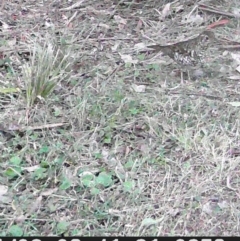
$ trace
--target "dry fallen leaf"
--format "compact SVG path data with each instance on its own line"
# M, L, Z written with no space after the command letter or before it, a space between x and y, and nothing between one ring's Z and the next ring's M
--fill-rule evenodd
M11 195L7 195L8 189L8 187L4 185L0 185L0 203L9 203L13 200L12 199Z
M222 209L225 209L229 207L229 203L228 202L224 200L225 201L218 202L218 206Z
M202 211L210 215L211 213L212 215L213 209L213 208L210 202L208 202L204 204L202 208Z
M111 46L112 51L115 52L116 51L120 44L119 42L116 42L112 48Z
M233 76L229 76L228 79L233 80L239 80L240 78L240 76L238 75L231 75Z
M102 27L108 30L109 28L110 30L110 26L104 23L99 23L99 27Z
M231 53L231 57L238 63L236 64L240 64L240 54L236 53Z
M140 20L139 20L136 27L136 32L140 32L141 29L143 25L143 22Z
M115 14L114 19L118 24L121 24L126 25L127 24L127 20L124 19L118 15L116 15Z
M236 71L240 72L240 64L236 69Z
M145 92L146 88L146 86L144 85L137 85L133 84L132 87L132 88L135 92L142 93L140 92Z
M48 189L40 194L43 196L49 196L56 192L58 189L59 188L55 188L53 189Z
M162 11L162 18L164 18L170 14L170 9L171 3L167 3L164 7Z
M0 21L2 30L5 31L3 30L8 30L10 28L8 24L2 21Z
M41 166L39 165L34 165L34 166L23 168L29 172L32 172L36 170Z
M232 105L230 106L239 107L240 106L240 102L228 102L228 104Z
M192 15L182 20L181 22L186 24L187 23L195 23L199 24L203 22L204 20L205 19L201 16L197 14L196 15Z
M125 63L129 63L136 64L138 63L138 60L133 60L131 55L122 55L119 53L121 57L121 58Z
M0 199L1 197L2 196L7 193L8 189L8 187L4 185L0 185Z
M114 18L117 23L118 23L118 27L120 30L124 29L125 25L127 24L127 20L124 19L117 15L115 15Z
M33 205L29 208L28 214L32 214L34 212L38 211L40 209L42 198L41 194L35 201L34 203L33 201Z

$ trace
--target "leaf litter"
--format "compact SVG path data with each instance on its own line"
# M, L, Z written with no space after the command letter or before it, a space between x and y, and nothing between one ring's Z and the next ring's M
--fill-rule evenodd
M239 235L238 221L239 197L239 146L238 135L239 99L238 70L228 67L237 53L223 55L216 45L209 49L210 61L205 63L206 75L201 75L181 86L179 77L170 74L177 66L160 54L149 61L148 56L140 56L136 47L155 43L166 44L193 37L209 26L224 46L237 46L239 37L237 11L239 3L223 1L195 1L96 1L86 0L63 3L45 1L45 6L35 1L28 1L21 4L5 0L1 7L1 24L0 60L9 59L7 63L1 66L1 88L22 90L18 92L0 93L1 110L0 123L3 128L0 135L1 159L1 206L3 217L0 222L1 229L7 234L24 234L39 236L67 234L99 236L120 235L194 235ZM66 69L58 73L61 80L45 99L37 98L31 106L26 104L23 69L32 59L34 51L34 42L28 42L30 35L42 48L52 37L56 46L60 46L62 57L68 55ZM14 135L7 136L3 129L13 125L25 131L11 130ZM9 189L14 202L4 202L3 197L8 196ZM10 168L18 171L17 175L5 175ZM47 81L53 77L53 70L43 79ZM12 158L21 160L18 165L11 162ZM220 202L210 201L217 195ZM229 150L235 150L233 155L229 155ZM217 71L221 68L230 72ZM233 13L225 10L233 8ZM44 76L44 68L39 68ZM67 78L61 79L66 74Z

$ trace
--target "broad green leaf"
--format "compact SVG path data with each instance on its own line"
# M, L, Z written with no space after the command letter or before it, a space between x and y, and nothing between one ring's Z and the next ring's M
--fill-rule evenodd
M62 190L66 190L67 189L70 187L71 187L72 184L70 180L66 178L65 177L61 184L59 188Z
M96 177L96 182L99 184L101 184L105 187L107 187L111 185L112 183L112 175L109 174L105 172L101 172L97 178Z
M11 236L17 236L18 237L23 236L23 232L22 228L21 228L17 225L12 225L9 229L8 231L10 235L11 233Z
M129 192L130 192L134 189L135 185L135 183L132 179L132 181L127 181L123 183L124 189L124 191Z
M46 173L47 169L45 168L39 167L41 168L36 169L33 174L33 177L36 179L34 180L38 180L46 178L47 174Z
M20 175L21 175L21 168L19 167L10 167L5 171L5 175L9 178L11 178L11 179Z
M84 186L88 187L92 187L95 186L95 176L92 174L86 174L82 176L81 179L82 182Z
M11 164L18 166L20 165L22 161L18 156L15 156L11 158L10 161Z
M58 233L62 233L66 232L70 224L68 222L64 221L60 222L57 224L57 229Z

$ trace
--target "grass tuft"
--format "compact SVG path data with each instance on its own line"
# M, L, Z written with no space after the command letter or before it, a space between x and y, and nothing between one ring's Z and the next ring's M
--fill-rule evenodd
M38 99L42 100L46 100L58 84L60 84L68 75L67 67L68 68L70 64L68 60L70 55L70 51L66 55L61 49L54 41L48 40L43 45L36 40L33 44L32 52L31 61L23 66L23 77L25 82L26 92L26 101L28 107L33 105Z

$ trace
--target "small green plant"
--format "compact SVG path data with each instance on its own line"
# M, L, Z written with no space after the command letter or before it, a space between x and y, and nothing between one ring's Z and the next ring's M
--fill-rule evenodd
M17 176L21 176L22 169L21 166L21 162L22 162L21 158L17 156L13 156L9 161L10 166L5 170L5 175L9 178L11 179L17 177Z
M71 223L69 223L65 221L62 221L58 223L57 226L57 230L58 234L61 234L67 231L70 224Z
M60 47L49 38L43 46L35 40L32 51L31 62L24 65L23 68L23 77L25 81L26 91L26 100L28 106L32 106L37 99L45 99L49 96L56 86L59 83L66 78L68 74L67 69L70 64L69 59L70 53L64 53L67 51L62 51Z
M13 225L9 228L8 232L10 236L15 236L19 237L23 235L23 231L22 228L17 225Z
M34 171L32 175L32 176L35 180L39 180L43 179L47 177L47 169L45 168L40 167Z
M72 183L70 182L72 181L65 177L61 178L64 180L61 180L61 184L59 188L61 189L59 190L66 190L71 187Z

